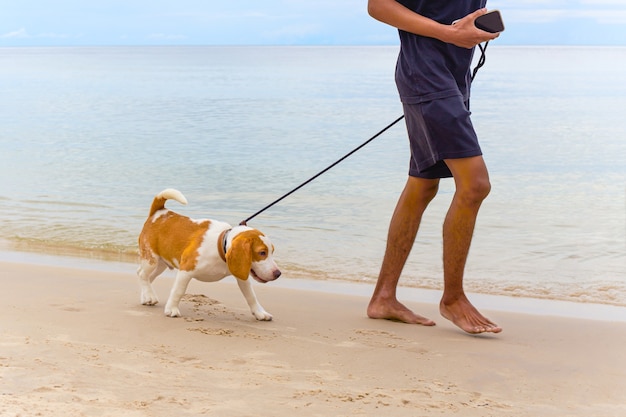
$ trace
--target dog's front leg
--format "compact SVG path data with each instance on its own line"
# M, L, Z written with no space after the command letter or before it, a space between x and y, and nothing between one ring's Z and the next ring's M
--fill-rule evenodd
M165 315L171 317L180 317L181 315L179 308L179 304L182 297L186 292L189 283L193 277L189 272L179 270L176 276L169 298L165 307Z
M250 280L243 280L236 278L237 283L249 306L252 313L257 320L264 321L271 321L273 317L271 314L264 310L264 308L260 305L258 301L255 293L252 287Z

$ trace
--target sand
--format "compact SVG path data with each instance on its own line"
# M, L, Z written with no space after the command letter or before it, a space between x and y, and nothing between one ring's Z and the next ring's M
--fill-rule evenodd
M0 261L0 301L4 307L0 328L0 416L139 416L451 416L626 416L626 320L597 320L503 311L485 304L480 309L505 329L500 335L468 336L438 316L436 303L407 302L416 311L437 320L438 326L432 328L368 319L365 314L370 286L349 285L339 292L325 291L325 282L308 283L309 289L292 283L286 273L276 284L254 285L262 305L275 316L272 322L257 322L251 315L233 279L211 284L193 282L181 306L182 318L165 318L162 309L172 282L167 276L155 281L161 303L153 308L139 305L139 286L131 264L128 271L110 271L78 267L43 265Z

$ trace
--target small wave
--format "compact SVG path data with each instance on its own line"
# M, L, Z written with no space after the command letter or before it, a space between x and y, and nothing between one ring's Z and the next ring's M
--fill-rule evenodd
M80 202L71 201L53 200L47 200L43 199L39 200L34 200L31 199L27 200L22 200L21 203L36 205L43 205L47 206L50 205L54 206L73 207L98 208L110 208L111 206L101 204Z
M610 281L598 281L584 285L561 282L550 282L540 283L523 280L518 282L468 279L466 283L466 291L474 293L521 298L526 298L611 305L626 308L626 283ZM67 256L85 258L96 260L121 262L133 264L137 262L138 250L135 244L123 244L84 242L74 242L33 238L12 238L0 242L0 248L58 256ZM325 281L365 283L375 286L377 274L368 272L354 265L350 265L331 259L326 259L323 267L317 268L287 260L281 262L282 269L287 272L289 277ZM404 275L399 284L403 287L442 291L442 283L438 272L432 271L418 278Z
M54 240L54 242L41 239L32 239L19 238L15 239L5 240L0 241L0 248L19 251L37 253L56 256L66 256L92 259L96 260L133 263L137 261L138 252L136 248L116 245L85 246L69 243L64 244Z

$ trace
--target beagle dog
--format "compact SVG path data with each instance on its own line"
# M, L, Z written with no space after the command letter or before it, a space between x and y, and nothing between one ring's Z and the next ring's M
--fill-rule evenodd
M256 229L245 226L232 227L226 223L208 219L196 220L178 214L165 208L165 202L170 198L184 205L188 202L180 191L173 189L165 189L154 198L148 217L139 236L139 247L140 265L137 271L141 287L141 304L150 306L159 303L151 284L166 268L178 269L172 289L165 307L165 314L170 317L180 317L179 303L192 278L205 282L216 282L229 275L234 275L252 313L257 320L269 321L273 318L258 302L249 278L251 275L257 282L266 283L276 279L282 274L273 259L274 248L268 237Z

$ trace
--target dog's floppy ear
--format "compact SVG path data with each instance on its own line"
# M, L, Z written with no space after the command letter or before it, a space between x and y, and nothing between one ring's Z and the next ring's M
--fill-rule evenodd
M252 243L250 239L243 236L235 236L232 241L229 249L225 255L228 268L232 275L241 280L247 280L249 276L252 264Z

